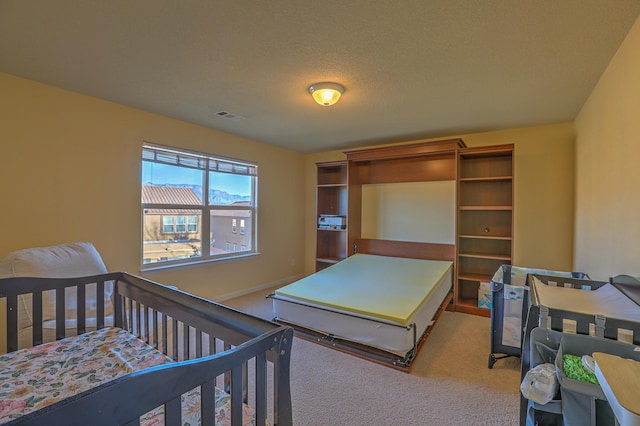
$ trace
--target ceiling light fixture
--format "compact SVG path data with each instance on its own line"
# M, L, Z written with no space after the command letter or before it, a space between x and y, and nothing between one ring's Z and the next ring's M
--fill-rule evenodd
M339 100L340 96L344 93L345 89L342 85L335 83L326 82L322 83L317 83L310 86L308 90L318 104L324 106L330 106L335 104Z

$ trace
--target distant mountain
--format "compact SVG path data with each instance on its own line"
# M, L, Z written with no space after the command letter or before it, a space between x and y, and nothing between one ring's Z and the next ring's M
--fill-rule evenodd
M210 204L226 205L231 204L237 202L250 201L251 199L250 195L244 196L234 194L230 194L224 191L213 189L209 191Z

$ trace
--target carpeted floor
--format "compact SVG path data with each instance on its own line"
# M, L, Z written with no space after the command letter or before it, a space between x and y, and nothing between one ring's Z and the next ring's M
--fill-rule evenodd
M487 318L445 311L415 361L410 374L377 364L298 338L294 339L291 372L292 401L294 425L314 425L517 425L519 405L519 359L513 357L498 361L491 370L486 367L490 348L490 320ZM268 319L272 317L271 300L265 298L269 289L222 302L229 306Z

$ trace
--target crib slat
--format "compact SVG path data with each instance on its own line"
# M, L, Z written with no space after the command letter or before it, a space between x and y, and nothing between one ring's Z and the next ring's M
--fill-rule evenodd
M209 425L215 424L215 381L209 381L201 385L201 413L202 425Z
M34 292L32 295L32 333L33 331L32 340L33 346L35 346L43 343L43 330L42 297L42 292Z
M201 358L202 356L202 340L203 336L202 335L202 331L198 330L196 330L195 345L195 350L196 352L195 357L197 358Z
M142 312L140 327L141 325L140 337L145 343L149 343L149 308L145 305L141 308Z
M133 332L133 303L132 299L128 298L127 300L127 304L126 321L126 329L131 332Z
M119 295L115 293L114 300L114 327L120 327L124 329L123 318L123 298Z
M59 288L55 290L56 296L56 340L59 340L65 338L65 305L65 288Z
M153 310L153 347L158 348L159 341L158 330L158 324L160 321L160 314L157 310Z
M255 379L256 399L255 403L256 421L257 426L266 424L266 416L267 408L266 404L267 384L267 362L265 353L263 352L257 355L255 359L256 364L255 373L256 378Z
M96 322L96 326L98 330L104 328L104 320L105 312L104 299L105 295L104 291L105 283L104 281L98 281L96 284L96 300L97 304L96 309L97 315Z
M165 425L181 425L181 395L169 401L165 404Z
M135 318L134 329L133 333L140 338L141 334L141 305L139 301L135 301Z
M172 318L171 325L172 323L172 348L173 350L171 355L173 359L177 361L178 359L178 325L176 320Z
M232 368L231 373L231 422L232 426L242 426L243 397L242 399L243 388L242 385L243 381L242 372L242 367L237 366Z
M224 376L223 380L224 384L224 388L227 393L230 393L231 380L229 372L225 372L223 376ZM223 342L223 349L224 351L228 351L231 347L231 346L228 342Z
M209 339L209 355L212 355L217 353L216 343L218 339L216 337L212 336L210 336Z
M86 298L85 285L80 285L76 287L77 301L77 312L76 316L77 322L77 334L84 334L86 330Z
M183 360L187 360L190 359L190 354L189 333L190 333L188 324L184 323L183 324L183 345L182 352Z
M10 352L16 351L18 347L18 337L17 333L18 327L18 312L17 295L8 295L6 299L7 307L7 328L8 332L7 341L7 351Z
M166 356L168 352L167 339L167 316L163 313L161 314L162 322L162 351Z

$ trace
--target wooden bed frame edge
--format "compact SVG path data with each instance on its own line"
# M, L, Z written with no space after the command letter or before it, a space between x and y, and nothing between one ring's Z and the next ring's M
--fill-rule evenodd
M373 239L356 239L354 242L353 253L362 253L376 255L433 260L451 261L455 261L455 244L432 243Z

